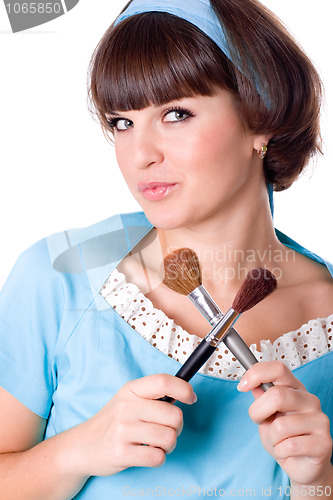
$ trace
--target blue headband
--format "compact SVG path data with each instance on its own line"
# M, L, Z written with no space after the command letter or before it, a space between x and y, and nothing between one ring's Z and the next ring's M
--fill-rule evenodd
M226 56L230 59L230 53L226 39L219 20L212 8L209 0L150 0L133 0L129 7L115 20L115 25L124 20L134 15L146 12L163 12L172 14L189 22L197 27L215 42L220 48Z

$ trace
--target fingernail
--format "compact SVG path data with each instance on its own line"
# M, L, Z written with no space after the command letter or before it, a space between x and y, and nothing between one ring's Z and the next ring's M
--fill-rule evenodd
M242 378L237 386L237 390L240 391L242 391L248 384L247 380L243 378Z
M197 396L194 392L192 398L192 404L196 402L197 400Z

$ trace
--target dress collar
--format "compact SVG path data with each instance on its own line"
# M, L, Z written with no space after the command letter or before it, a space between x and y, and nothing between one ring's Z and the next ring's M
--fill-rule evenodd
M94 297L98 295L103 284L111 273L123 259L154 227L148 220L143 212L135 212L133 213L116 215L86 228L70 230L52 235L47 238L48 249L53 268L57 271L63 273L86 274ZM326 266L333 278L333 265L303 247L280 231L276 229L276 234L281 243L294 250Z

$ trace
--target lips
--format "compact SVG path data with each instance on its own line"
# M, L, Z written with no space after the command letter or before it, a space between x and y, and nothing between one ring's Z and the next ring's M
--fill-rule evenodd
M160 181L153 181L148 183L142 183L138 184L138 190L142 195L146 199L150 201L157 201L162 199L169 195L176 188L177 184L173 183L169 183Z

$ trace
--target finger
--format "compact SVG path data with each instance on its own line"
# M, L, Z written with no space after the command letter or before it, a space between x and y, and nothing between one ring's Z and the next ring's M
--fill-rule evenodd
M126 464L124 464L124 467L158 467L162 466L165 462L166 456L164 452L161 448L156 448L151 446L133 445L128 448L128 451L126 457Z
M162 449L166 453L171 453L175 448L177 441L177 435L175 429L165 426L151 423L139 422L141 423L127 426L127 439L130 444L139 445L145 444L146 445Z
M281 361L268 361L264 362L256 363L245 373L237 387L241 391L246 392L250 390L253 390L258 387L263 383L267 383L271 382L275 385L285 385L297 389L305 389L303 385Z
M129 389L136 395L142 398L151 399L157 399L167 395L178 401L188 404L192 404L197 400L192 387L189 383L175 376L167 374L157 374L148 376L128 382Z
M324 414L310 413L305 416L302 414L294 413L296 414L281 415L277 416L270 426L267 437L270 444L274 447L286 439L303 435L318 434L328 431L327 424L327 418Z
M161 425L167 426L173 428L176 432L178 437L180 435L183 428L183 413L181 409L177 406L168 404L169 403L152 400L153 401L147 400L143 406L139 410L138 417L141 421L149 423L150 422Z
M265 392L262 388L258 387L254 389L253 388L252 393L254 397L254 399L256 399L260 396Z
M315 435L304 435L302 436L292 437L285 440L275 446L274 451L274 458L277 460L284 460L289 458L296 457L304 456L309 457L313 459L322 459L324 455L327 455L326 448L327 448L327 444L322 438Z
M260 424L273 415L278 412L283 413L293 412L300 413L320 410L320 403L317 397L305 391L296 390L292 388L280 385L282 386L275 386L271 388L257 399L254 402L249 409L249 416L255 423Z

